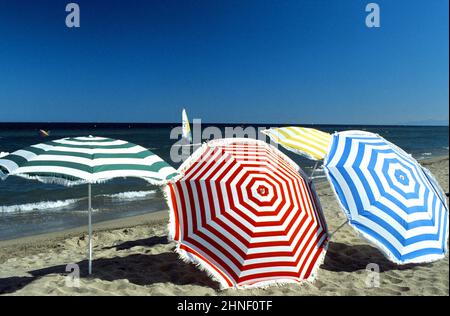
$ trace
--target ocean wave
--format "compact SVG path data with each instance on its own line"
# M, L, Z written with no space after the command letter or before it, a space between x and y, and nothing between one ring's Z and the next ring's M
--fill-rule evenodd
M0 152L0 158L3 157L7 156L9 153L10 152Z
M433 154L429 152L426 152L421 154L424 156L430 156Z
M447 150L449 150L449 147L444 147L446 146L442 147Z
M22 204L14 205L10 205L0 206L0 213L28 212L40 210L54 210L66 207L72 204L76 203L82 199L65 199L67 200L47 201L43 201L39 202Z
M80 201L88 197L82 197L84 198L49 201L43 201L27 203L23 204L11 205L6 205L0 206L0 213L15 213L24 212L39 211L56 210L67 207ZM147 191L133 191L123 192L112 194L103 194L92 197L101 196L110 198L112 200L128 201L145 199L152 195L152 194L156 193L156 190L151 190ZM85 210L80 210L83 212Z
M133 191L123 192L112 194L105 194L102 196L108 197L114 200L135 200L144 199L153 194L156 193L156 190L150 190L148 191Z

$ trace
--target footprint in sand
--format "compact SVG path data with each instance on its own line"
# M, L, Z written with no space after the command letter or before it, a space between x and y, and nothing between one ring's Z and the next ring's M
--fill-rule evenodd
M403 282L403 280L397 276L393 275L386 275L385 277L387 281L393 284L399 284Z

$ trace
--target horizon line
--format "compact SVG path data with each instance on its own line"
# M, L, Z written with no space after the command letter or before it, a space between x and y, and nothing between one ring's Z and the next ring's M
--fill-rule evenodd
M434 124L433 123L427 124L403 123L380 123L376 124L372 123L276 123L262 122L258 123L244 122L208 122L202 121L201 124L214 125L224 125L228 124L233 125L269 125L276 126L276 125L285 126L317 125L324 126L324 125L341 126L404 126L445 127L449 127L449 122L446 122ZM131 125L129 124L144 125L158 124L161 125L177 125L181 122L111 122L98 122L76 121L8 121L6 122L0 122L0 124L82 124L87 125L106 124Z

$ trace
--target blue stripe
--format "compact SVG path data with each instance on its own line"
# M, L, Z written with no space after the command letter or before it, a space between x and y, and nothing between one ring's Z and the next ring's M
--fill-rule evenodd
M355 168L355 165L360 165L363 157L358 154L352 169L357 173L371 204L383 211L406 229L416 228L422 226L434 226L434 216L429 220L419 220L409 223L405 222L402 217L380 202L376 200L371 187L364 176L360 168ZM404 243L404 239L392 226L363 208L362 202L360 198L361 194L359 193L350 176L344 168L341 172L341 175L344 171L347 176L346 181L352 183L354 190L352 190L352 194L358 205L358 214L369 218L376 223L384 227L403 244ZM369 169L379 189L385 198L391 197L391 195L386 193L376 174L373 174L373 170L376 160L375 154L373 155L369 164ZM401 203L393 197L388 199L407 214L410 209L420 210L422 212L427 212L427 205L415 207L407 208ZM364 150L363 145L359 145L358 153ZM429 190L426 190L425 201L429 200L428 199ZM400 239L396 237L400 235Z
M348 212L349 208L347 201L341 187L340 186L338 182L335 178L331 173L329 173L330 179L338 196L339 196L340 201L344 207L347 213L347 215L351 220L351 214Z
M427 208L427 205L412 207L407 207L388 192L386 192L380 180L376 171L374 170L377 158L376 155L372 156L368 166L368 171L372 176L379 190L382 195L404 211L408 214L419 212L426 212ZM357 170L355 170L358 174L361 180L366 180L360 169ZM365 189L371 191L370 185L366 181ZM426 190L424 195L428 196L430 190L425 186L424 186ZM409 196L405 196L405 194L402 194L407 200ZM426 198L423 199L426 201Z
M443 249L445 250L447 246L447 242L448 226L448 211L441 203L441 209L444 214L443 213L444 219L444 223L443 228L441 227L438 228L442 228L443 232L442 248Z
M382 169L382 171L390 187L398 193L403 196L407 199L415 199L419 198L419 180L421 180L414 177L413 172L409 167L404 165L403 163L396 159L391 158L389 159L385 159ZM407 193L403 191L394 184L391 177L389 176L388 172L389 166L391 162L400 164L403 168L407 169L411 175L412 179L409 179L409 181L414 181L415 183L414 189L412 193Z
M375 231L359 223L353 223L353 225L357 230L366 235L374 238L380 243L386 247L392 254L395 258L401 261L401 257L402 257L400 253L391 243L378 233Z
M331 144L330 148L329 153L326 157L324 162L324 166L325 166L329 163L328 162L332 161L332 160L336 153L338 142L339 139L337 135L333 135L332 137Z

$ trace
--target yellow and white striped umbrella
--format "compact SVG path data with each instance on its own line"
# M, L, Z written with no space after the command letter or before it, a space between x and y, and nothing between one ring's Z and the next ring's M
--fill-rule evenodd
M303 155L312 160L320 160L324 158L328 152L330 141L331 143L331 135L316 129L292 126L287 126L289 127L272 128L261 132L269 136L271 140L281 145L287 149L301 155Z

